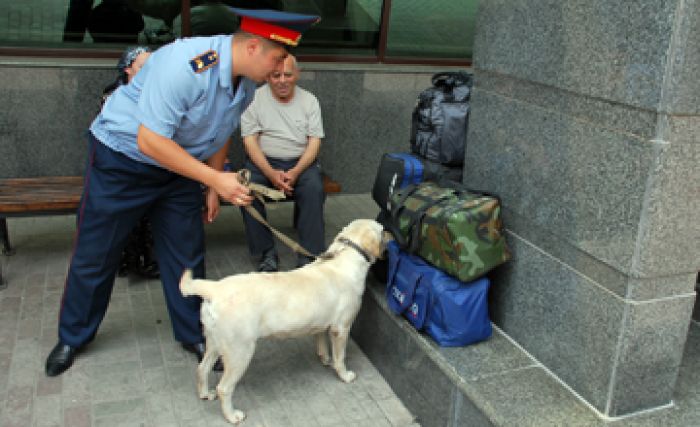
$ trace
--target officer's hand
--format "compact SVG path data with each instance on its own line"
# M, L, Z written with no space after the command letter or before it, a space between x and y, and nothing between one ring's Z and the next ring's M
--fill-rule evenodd
M224 199L237 206L246 206L252 203L253 198L250 194L250 190L240 183L238 174L229 172L219 172L216 179L215 189L216 193Z
M203 218L206 223L211 223L215 220L218 215L220 211L220 207L219 196L215 191L209 188L206 195L206 210L203 214Z

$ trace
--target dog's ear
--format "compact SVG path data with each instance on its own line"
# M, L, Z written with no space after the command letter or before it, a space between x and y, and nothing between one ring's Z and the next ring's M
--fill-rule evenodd
M385 249L384 239L382 233L377 233L376 230L371 229L367 228L362 235L360 243L361 247L369 253L373 258L378 259L382 258L382 255Z

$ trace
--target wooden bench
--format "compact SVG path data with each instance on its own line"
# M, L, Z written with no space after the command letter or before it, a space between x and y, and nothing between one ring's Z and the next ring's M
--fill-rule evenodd
M0 231L2 239L4 255L13 255L15 251L10 243L8 226L6 220L10 217L24 217L44 215L75 214L83 191L83 178L79 176L70 176L66 177L40 177L34 178L0 179ZM323 174L324 193L337 193L341 191L340 185ZM2 268L0 264L0 288L3 284Z

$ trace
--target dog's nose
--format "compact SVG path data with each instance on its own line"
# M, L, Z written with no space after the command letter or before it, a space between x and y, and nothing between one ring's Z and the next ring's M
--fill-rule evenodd
M389 242L394 240L394 236L389 231L385 230L382 233L382 242L385 244L389 243Z

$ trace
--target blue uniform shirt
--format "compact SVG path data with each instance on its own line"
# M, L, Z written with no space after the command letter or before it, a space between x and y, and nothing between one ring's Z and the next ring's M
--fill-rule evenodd
M176 142L195 158L204 161L220 150L239 124L240 116L254 97L256 83L246 78L241 78L235 94L232 85L231 35L181 39L160 48L149 57L144 66L129 84L119 87L107 100L101 112L91 125L90 130L104 145L137 161L155 165L159 165L155 160L145 155L138 149L136 137L140 123L149 129Z

